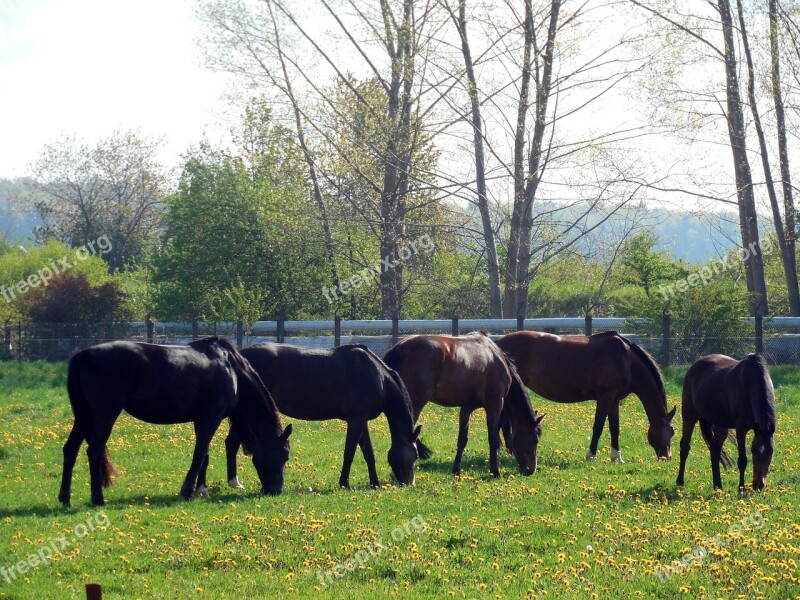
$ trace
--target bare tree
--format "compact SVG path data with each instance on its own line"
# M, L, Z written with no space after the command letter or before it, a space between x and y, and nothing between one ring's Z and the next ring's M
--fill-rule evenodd
M161 141L144 138L136 131L118 131L91 147L69 137L47 144L32 167L33 180L28 201L44 222L35 232L40 242L52 237L75 247L91 242L105 234L114 248L104 256L112 273L140 259L149 241L156 238L162 203L169 176L157 157Z

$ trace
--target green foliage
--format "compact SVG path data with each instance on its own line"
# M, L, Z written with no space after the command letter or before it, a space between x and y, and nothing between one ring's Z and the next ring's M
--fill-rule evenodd
M254 179L242 159L204 146L187 159L177 193L168 199L165 220L164 250L156 261L154 277L156 310L159 319L212 319L231 312L232 286L244 286L253 292L247 314L276 315L283 310L290 318L315 310L323 300L320 292L324 259L319 242L320 232L311 207L295 186L276 187L269 179ZM261 305L257 308L251 305L256 298Z
M66 276L83 276L90 286L100 286L111 280L106 263L97 255L82 256L78 258L75 250L58 241L51 239L42 245L25 249L17 247L6 247L6 251L0 254L0 285L8 290L0 300L0 321L4 322L8 319L15 320L22 317L29 299L28 294L20 294L16 286L44 269L60 270L64 268L62 260L66 260L73 267L65 273L55 274L49 286L40 285L32 290L46 291L53 283Z
M93 286L86 275L81 273L65 273L51 281L47 287L39 287L31 290L25 298L23 311L26 318L34 322L49 323L98 323L110 321L128 321L133 316L127 306L125 295L114 280Z
M650 230L645 230L633 236L623 244L620 254L620 261L621 267L616 275L623 284L630 284L641 287L647 297L651 298L655 287L660 283L673 279L682 274L682 269L669 254L666 250L657 251L653 249L659 241Z

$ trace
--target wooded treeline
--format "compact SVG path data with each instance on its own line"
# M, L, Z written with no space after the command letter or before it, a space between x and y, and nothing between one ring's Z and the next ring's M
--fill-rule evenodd
M114 250L102 256L121 293L134 298L132 312L157 314L160 319L254 319L266 316L367 318L459 316L522 317L543 314L653 314L682 311L708 293L741 313L799 315L793 165L800 125L800 3L795 0L314 0L198 0L196 7L207 36L199 42L210 68L228 71L237 87L231 95L241 115L225 148L205 142L187 151L176 175L157 162L158 141L118 131L91 147L67 137L45 147L34 167L27 201L42 217L37 237L77 247L105 234ZM658 293L659 285L689 277L697 269L663 253L649 231L648 208L656 204L735 213L744 258L709 283L672 297ZM761 247L767 234L777 252Z

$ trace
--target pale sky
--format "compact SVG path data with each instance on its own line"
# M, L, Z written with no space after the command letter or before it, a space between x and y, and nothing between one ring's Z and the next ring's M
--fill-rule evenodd
M139 129L146 136L163 136L165 141L164 161L171 166L177 165L180 154L207 132L213 141L221 135L222 97L227 79L204 68L196 42L201 26L194 18L189 0L140 0L134 3L104 0L0 0L0 177L16 177L26 174L26 166L34 161L43 145L63 134L73 134L91 144L116 129Z

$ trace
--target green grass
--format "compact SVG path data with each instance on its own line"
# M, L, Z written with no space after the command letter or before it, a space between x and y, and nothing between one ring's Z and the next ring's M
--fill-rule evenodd
M373 598L377 596L483 598L500 597L589 598L593 597L788 598L800 595L800 536L798 491L800 452L800 371L791 367L773 370L780 412L775 461L764 493L737 493L737 473L723 472L724 492L712 492L709 456L697 433L688 463L686 488L674 487L678 461L658 462L646 441L646 419L640 403L632 396L623 404L621 441L624 466L608 462L608 432L603 435L597 463L584 462L595 403L562 406L534 398L535 407L547 412L538 473L526 478L516 475L516 465L503 451L500 480L488 477L486 432L481 413L475 413L461 479L449 474L455 447L457 412L428 406L422 416L424 440L436 451L432 460L420 463L415 487L368 490L366 468L358 454L351 477L354 492L337 489L345 431L341 423L296 423L284 494L273 499L255 494L256 476L250 462L240 459L240 476L249 488L245 494L226 488L222 426L212 445L211 498L182 502L177 495L192 454L191 426L151 426L123 416L117 424L108 447L121 473L114 487L106 490L107 506L100 512L89 505L88 470L83 450L75 470L72 508L62 509L56 500L61 475L61 448L71 424L63 364L0 364L0 567L10 567L62 535L75 542L57 556L7 584L0 574L0 598L72 598L90 581L102 583L106 598L262 597ZM367 558L362 566L323 585L316 575L346 561L415 519L427 526L424 532L410 525L392 546ZM701 562L662 582L654 572L717 536L725 540ZM381 477L388 480L388 429L382 416L372 426ZM667 371L670 404L680 404L681 369ZM734 539L726 534L731 524L758 517L761 527L750 526ZM95 527L81 538L74 534L88 522Z

